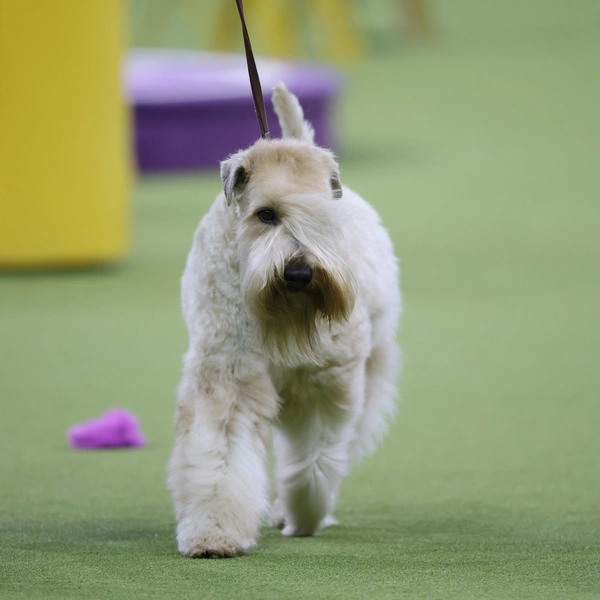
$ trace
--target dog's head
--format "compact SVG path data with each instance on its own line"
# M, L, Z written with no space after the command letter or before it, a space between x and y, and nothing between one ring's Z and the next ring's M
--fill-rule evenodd
M315 145L312 140L312 128L305 122L298 101L281 84L275 89L274 103L285 136L295 132L297 137L260 140L248 149L237 153L221 164L221 173L226 201L236 217L236 243L241 273L241 285L249 311L258 323L266 348L272 348L273 357L290 364L297 364L299 359L318 361L320 343L317 326L319 322L347 319L354 306L355 286L348 262L348 251L343 229L342 191L338 166L331 152Z

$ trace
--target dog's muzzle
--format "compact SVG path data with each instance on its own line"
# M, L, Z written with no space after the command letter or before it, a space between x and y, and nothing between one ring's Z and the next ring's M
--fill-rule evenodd
M283 277L286 285L286 289L290 292L297 292L302 290L312 282L313 272L311 267L305 264L290 264L285 267Z

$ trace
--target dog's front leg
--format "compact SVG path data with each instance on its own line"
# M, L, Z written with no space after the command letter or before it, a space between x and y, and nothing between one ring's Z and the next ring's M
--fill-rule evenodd
M359 364L336 369L324 370L296 391L295 396L285 398L274 439L277 463L276 468L277 483L276 518L283 528L282 533L289 536L306 536L315 534L319 529L336 522L332 515L338 495L341 480L348 470L351 446L355 433L356 420L364 403L364 362L359 360Z
M255 373L244 380L236 379L221 372L211 372L201 368L185 368L179 391L179 400L176 421L177 436L169 465L169 484L175 504L178 549L182 554L193 557L229 557L241 554L256 544L261 518L268 507L268 482L266 463L268 429L267 420L276 405L276 395L267 376Z

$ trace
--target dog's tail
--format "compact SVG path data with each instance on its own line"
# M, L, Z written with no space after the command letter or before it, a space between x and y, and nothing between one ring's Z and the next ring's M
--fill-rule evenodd
M274 109L277 115L282 132L282 137L290 137L300 139L309 142L314 142L314 130L311 124L305 120L303 110L296 96L290 92L283 82L279 82L274 88L273 92L272 101Z

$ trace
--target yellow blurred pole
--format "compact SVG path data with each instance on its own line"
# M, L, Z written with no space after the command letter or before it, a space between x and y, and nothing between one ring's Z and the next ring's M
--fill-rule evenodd
M296 56L299 52L298 35L298 26L292 0L244 0L244 11L254 49L259 53L282 57ZM222 50L240 47L242 38L240 25L234 0L221 0L218 9L212 43L213 49Z
M416 38L426 38L430 36L432 27L426 0L403 0L402 5L407 28L410 35Z
M249 27L257 32L256 39L261 40L266 52L271 55L282 57L288 57L297 55L298 51L297 32L298 28L297 23L290 0L246 0L245 4L248 8Z
M92 264L122 258L129 244L129 202L131 177L128 136L129 126L125 100L121 87L121 63L125 47L124 30L125 3L121 0L0 0L0 267L36 267Z
M309 7L317 21L320 33L321 53L325 58L342 62L356 59L363 51L363 42L353 20L354 2L347 0L310 0Z
M235 2L220 2L217 8L216 21L211 37L212 42L211 47L216 50L222 51L234 49L238 44L241 38L239 22L234 19L237 15Z

